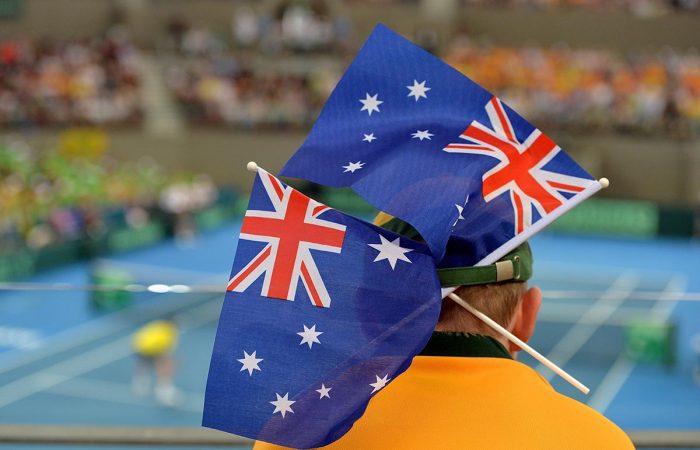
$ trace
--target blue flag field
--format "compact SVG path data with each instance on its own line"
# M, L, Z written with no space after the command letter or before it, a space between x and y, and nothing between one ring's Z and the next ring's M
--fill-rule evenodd
M324 446L340 438L362 414L371 398L409 366L413 356L420 352L430 336L438 317L440 306L440 289L432 256L426 246L334 210L311 199L284 184L263 170L259 170L244 221L219 324L211 362L204 407L203 425L248 437L297 448Z
M440 266L489 264L519 244L514 240L543 218L547 218L540 227L599 189L599 183L584 171L549 138L490 93L442 61L382 25L378 25L335 88L307 139L280 173L335 187L350 187L376 207L413 225L426 241L439 262L451 237L460 245L460 261L443 261Z

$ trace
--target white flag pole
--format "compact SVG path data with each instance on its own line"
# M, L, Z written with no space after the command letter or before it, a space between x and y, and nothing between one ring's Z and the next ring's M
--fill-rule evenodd
M257 172L259 168L259 167L256 162L252 161L251 161L247 163L246 167L248 171L253 172Z
M541 354L486 315L476 309L454 293L449 293L448 297L485 323L527 353L561 377L573 386L585 394L589 393L590 389Z

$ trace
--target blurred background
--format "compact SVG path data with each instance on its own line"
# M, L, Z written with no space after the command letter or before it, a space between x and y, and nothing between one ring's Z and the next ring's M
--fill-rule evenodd
M673 439L688 439L686 447L700 446L700 149L700 0L0 0L0 448L68 448L81 438L96 445L133 443L158 444L131 428L117 436L104 426L177 427L185 433L178 444L214 445L219 434L198 434L204 387L220 307L252 178L244 164L251 159L275 174L303 141L330 92L373 27L380 21L440 57L503 100L551 137L595 177L609 177L611 186L558 221L534 241L536 283L544 289L545 302L532 345L593 389L584 397L527 358L561 392L590 404L631 433L638 446L670 446ZM367 219L374 211L348 191L296 183L311 197ZM160 430L164 442L180 439ZM227 442L247 449L250 443L240 440Z

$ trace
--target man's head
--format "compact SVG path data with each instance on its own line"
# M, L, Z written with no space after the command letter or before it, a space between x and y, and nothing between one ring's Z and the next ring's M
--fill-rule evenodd
M442 268L438 269L438 275L443 286L457 287L455 293L472 306L492 319L526 343L533 333L541 301L541 292L537 287L528 288L527 281L532 275L533 257L527 241L514 249L495 263L487 266ZM451 331L485 335L493 337L503 343L515 357L519 348L459 305L448 298L443 300L440 317L436 327L436 331Z
M536 287L528 287L526 282L503 282L469 286L461 286L454 292L460 297L475 308L488 316L522 340L527 342L533 333L541 301L541 291ZM500 341L514 354L520 349L507 340L448 297L443 300L439 321L436 326L436 331L471 333L490 336Z
M526 281L532 276L532 254L528 244L524 243L492 265L475 267L460 267L438 268L438 274L442 286L456 288L455 293L472 306L494 320L526 343L533 333L541 301L541 292L537 287L528 288ZM448 298L444 298L439 319L435 331L460 332L492 336L507 346L512 354L516 353L519 349L466 310ZM384 213L380 213L375 219L376 224L413 239L420 239L420 235L409 225ZM463 251L455 248L451 249L448 243L447 253Z

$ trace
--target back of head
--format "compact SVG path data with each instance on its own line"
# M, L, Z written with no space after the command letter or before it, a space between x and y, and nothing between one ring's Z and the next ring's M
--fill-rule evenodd
M532 274L532 255L529 245L525 242L502 258L496 263L489 266L473 267L460 267L438 268L438 273L442 286L456 288L455 293L465 301L503 326L507 330L518 314L519 310L518 306L527 290L527 281ZM435 331L466 333L500 337L496 332L449 298L444 298L442 304L441 312ZM375 224L410 238L421 240L420 235L413 227L381 211L374 219ZM450 253L464 251L460 246L452 248L448 242L446 258Z
M514 318L518 305L527 289L526 283L513 281L469 286L461 286L454 292L460 297L475 308L488 316L507 329ZM452 300L446 297L443 301L438 323L436 327L436 331L471 333L499 337L496 332Z

